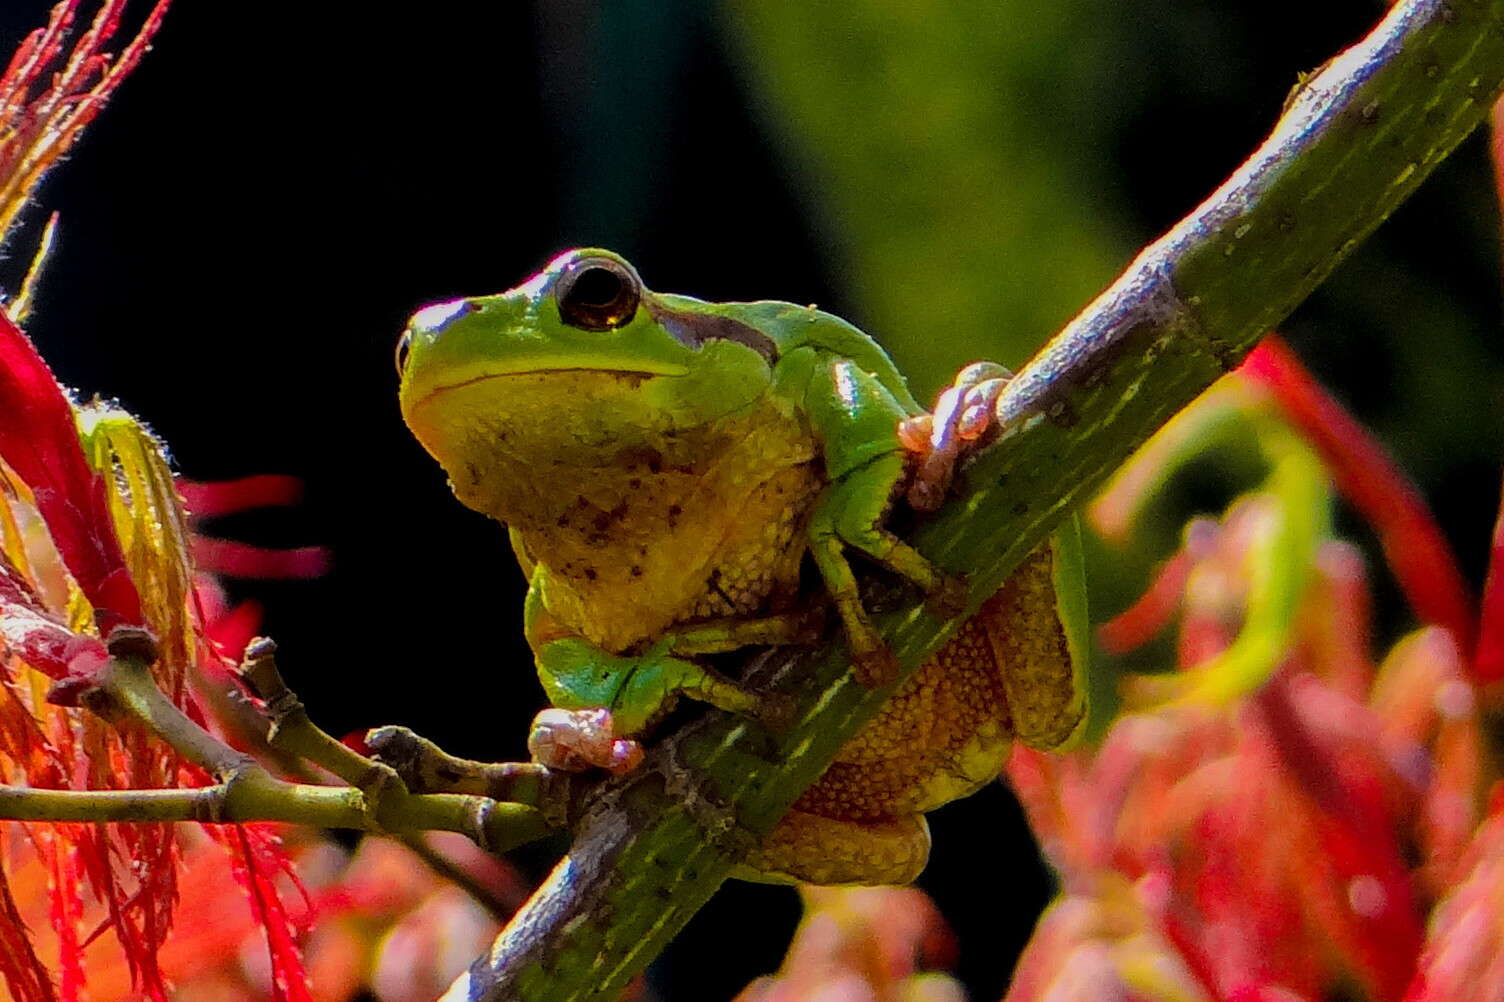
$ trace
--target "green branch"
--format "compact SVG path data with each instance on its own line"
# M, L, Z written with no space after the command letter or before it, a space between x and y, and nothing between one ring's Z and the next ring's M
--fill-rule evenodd
M1007 433L965 471L957 498L915 536L922 549L947 567L971 574L973 607L989 594L1072 506L1082 501L1155 429L1241 359L1266 330L1283 319L1482 119L1504 84L1504 0L1413 0L1399 4L1364 42L1333 60L1295 96L1272 136L1206 203L1154 245L1019 374L998 405ZM655 749L639 771L604 786L577 820L574 848L482 959L444 997L449 1000L608 999L648 963L717 889L745 846L764 834L878 707L885 693L869 693L851 681L840 649L774 651L754 667L755 677L793 695L802 711L789 731L774 738L746 721L712 712ZM908 672L945 639L947 626L914 607L887 619L883 632Z
M529 781L508 786L512 803L469 792L412 793L391 767L354 752L315 726L278 673L271 641L256 640L248 648L243 674L266 700L271 748L295 754L337 775L349 785L321 785L280 780L250 756L227 746L163 695L148 668L158 653L149 634L133 628L118 628L109 636L110 660L81 697L84 706L113 723L134 722L219 781L211 786L179 789L65 790L0 785L0 819L72 822L230 822L276 821L387 834L406 834L437 830L460 832L492 852L503 852L548 833L549 819L562 811L554 802L570 795L568 782L549 783L526 770Z
M221 783L205 787L173 789L76 790L31 788L0 784L0 819L63 822L117 823L124 822L183 822L222 823L273 821L327 828L402 835L430 831L452 831L464 834L491 851L502 852L539 837L548 831L536 810L521 804L497 802L483 797L448 794L403 795L381 801L375 810L361 790L352 787L290 783L277 779L253 765L236 771Z

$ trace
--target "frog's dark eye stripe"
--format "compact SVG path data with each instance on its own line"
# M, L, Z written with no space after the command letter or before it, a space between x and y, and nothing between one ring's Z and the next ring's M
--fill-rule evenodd
M642 296L641 284L635 273L617 261L602 257L581 259L571 263L558 278L554 292L562 320L569 325L586 330L603 331L623 326L635 315Z
M723 315L675 310L651 300L648 305L654 320L678 340L687 346L697 349L712 340L731 340L745 345L760 353L770 365L778 360L778 346L768 335L738 320Z

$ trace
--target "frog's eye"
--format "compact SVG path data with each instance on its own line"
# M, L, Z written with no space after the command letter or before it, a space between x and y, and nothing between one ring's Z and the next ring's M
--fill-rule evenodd
M395 364L399 379L403 376L408 360L411 348L412 339L411 330L405 330L400 337L395 348Z
M601 331L617 328L629 322L636 313L642 294L640 281L630 268L614 260L602 257L582 259L573 263L559 278L555 288L555 295L562 320L569 325L586 330Z

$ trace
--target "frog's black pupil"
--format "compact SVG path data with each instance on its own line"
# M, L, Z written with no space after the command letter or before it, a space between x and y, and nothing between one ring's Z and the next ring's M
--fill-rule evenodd
M587 306L605 307L613 304L623 291L623 280L618 274L605 268L593 267L582 272L576 280L571 290L570 297L576 304Z

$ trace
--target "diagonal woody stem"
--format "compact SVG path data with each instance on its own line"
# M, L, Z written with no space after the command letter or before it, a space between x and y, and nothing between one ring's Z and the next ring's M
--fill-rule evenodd
M972 609L996 589L1021 559L1155 429L1233 366L1335 268L1481 120L1504 86L1504 0L1410 0L1398 4L1366 40L1332 60L1296 94L1273 134L1228 181L1188 218L1145 251L1010 383L998 403L1005 434L968 467L956 498L913 537L925 555L970 577ZM868 693L852 682L841 650L775 651L757 666L753 677L794 696L800 709L792 728L775 738L746 721L713 712L654 749L638 772L606 786L577 826L573 850L487 952L444 996L449 1001L609 999L648 963L723 882L744 846L767 831L881 704L885 692ZM945 640L949 626L912 607L885 620L883 634L907 672Z

